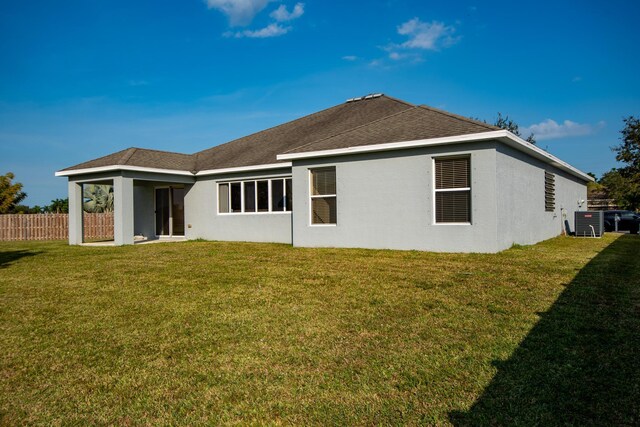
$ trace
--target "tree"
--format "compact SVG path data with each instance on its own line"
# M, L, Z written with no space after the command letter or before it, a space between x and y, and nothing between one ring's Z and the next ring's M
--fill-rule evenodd
M113 187L110 185L88 184L84 186L83 193L85 200L83 204L83 208L85 212L95 213L108 212L112 212L114 207L114 200Z
M587 191L588 199L599 199L606 198L606 189L603 184L599 182L596 175L591 172L587 172L587 175L591 176L595 180L587 183Z
M631 186L628 179L622 175L619 169L614 168L603 174L598 183L604 187L606 197L615 200L617 205L622 208L631 210L636 209L638 205L637 200L634 201L634 190ZM635 191L636 195L638 189L636 185Z
M27 194L22 191L23 185L18 182L13 183L12 181L15 177L13 173L9 172L4 175L0 175L0 214L11 213L15 207L18 204L27 197Z
M625 125L621 132L621 144L611 148L616 154L616 160L626 164L621 168L615 168L603 175L601 182L608 190L611 197L615 198L621 207L632 210L638 210L640 207L640 120L632 116L622 119Z
M522 137L522 136L519 130L519 125L516 123L506 115L503 117L499 111L498 115L494 123L494 126L507 130L517 136ZM532 132L528 137L524 139L528 142L535 145L536 141L535 137Z
M622 135L622 143L619 145L612 148L616 153L616 160L617 160L626 164L626 166L620 170L623 175L632 176L640 174L640 120L632 116L623 119L625 126L620 132Z
M51 201L51 204L43 208L44 212L51 213L68 213L69 209L68 208L68 198L64 198L66 199L55 199Z
M12 208L11 213L16 214L33 214L42 213L44 209L37 205L33 207L29 207L28 205L24 205L20 204L21 205L17 205Z

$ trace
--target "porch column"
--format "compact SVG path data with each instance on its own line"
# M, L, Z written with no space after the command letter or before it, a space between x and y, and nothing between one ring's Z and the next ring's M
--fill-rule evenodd
M68 219L69 222L68 227L68 236L70 245L78 245L83 243L83 223L82 184L70 180L68 183L69 208Z
M133 178L118 176L113 179L114 205L114 243L118 245L133 244L134 230L134 217Z

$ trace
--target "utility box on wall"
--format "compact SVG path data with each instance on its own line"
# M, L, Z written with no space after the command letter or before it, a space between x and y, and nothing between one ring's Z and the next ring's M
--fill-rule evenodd
M575 211L575 233L576 237L601 237L604 232L604 211Z

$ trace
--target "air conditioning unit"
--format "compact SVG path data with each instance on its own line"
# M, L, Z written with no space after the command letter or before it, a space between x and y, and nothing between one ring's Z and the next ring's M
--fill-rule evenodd
M601 237L604 232L604 211L575 211L575 237Z

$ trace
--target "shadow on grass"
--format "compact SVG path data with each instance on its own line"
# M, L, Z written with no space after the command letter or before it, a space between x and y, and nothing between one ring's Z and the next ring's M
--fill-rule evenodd
M0 252L0 268L5 268L13 262L25 257L29 257L34 256L39 254L41 252L36 252L28 250L16 250L14 251L10 251Z
M468 411L450 413L450 420L455 426L485 425L640 425L640 262L638 258L640 238L627 235L617 239L583 268L546 313L541 313L540 320L508 360L495 362L498 372L480 397Z

